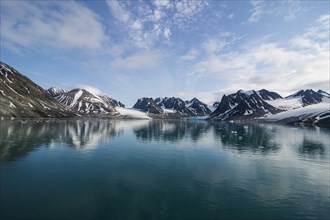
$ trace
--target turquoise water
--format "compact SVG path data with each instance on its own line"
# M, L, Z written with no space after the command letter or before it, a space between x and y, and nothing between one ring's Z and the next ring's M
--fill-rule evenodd
M37 220L58 219L330 219L329 138L330 130L326 128L247 124L173 121L141 120L134 121L80 120L65 120L43 121L0 121L0 219L33 219Z

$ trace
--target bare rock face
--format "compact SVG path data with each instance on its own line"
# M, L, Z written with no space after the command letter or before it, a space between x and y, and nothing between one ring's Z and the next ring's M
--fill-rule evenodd
M255 90L247 91L240 90L235 93L228 95L229 96L224 95L221 100L220 104L218 106L210 116L209 119L216 120L223 120L221 121L230 120L237 120L252 119L267 115L268 114L275 114L281 111L273 106L264 101L260 95Z
M16 70L12 67L0 61L0 117L4 117L9 118L9 117L20 118L59 118L74 117L75 115L70 109L58 102L53 98L46 93L43 89L27 77L23 75Z

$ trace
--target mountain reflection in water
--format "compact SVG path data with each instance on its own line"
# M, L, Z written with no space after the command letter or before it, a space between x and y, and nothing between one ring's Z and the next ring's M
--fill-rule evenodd
M0 121L0 219L171 219L327 219L329 215L329 129L314 127L294 127L268 124L212 123L202 121L125 120L15 120L11 121Z

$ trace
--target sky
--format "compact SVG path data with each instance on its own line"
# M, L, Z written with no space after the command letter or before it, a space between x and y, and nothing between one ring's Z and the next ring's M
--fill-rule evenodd
M45 89L53 86L69 90L79 87L98 93L105 93L131 107L140 97L179 97L186 100L196 97L209 104L220 100L223 94L230 94L240 89L247 90L266 89L277 92L283 96L289 95L301 89L322 89L329 92L329 6L329 1L253 1L203 1L142 0L126 1L109 0L105 1L30 1L0 0L0 37L1 49L0 60L12 66Z

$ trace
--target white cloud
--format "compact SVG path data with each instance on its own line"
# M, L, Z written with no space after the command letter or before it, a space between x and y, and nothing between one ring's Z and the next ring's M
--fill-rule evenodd
M217 53L223 49L224 47L228 45L228 42L226 40L222 39L223 40L214 39L210 39L208 40L202 44L202 48L209 54L213 54Z
M193 60L198 56L199 52L195 49L191 49L189 52L179 58L182 60L188 61Z
M301 13L307 10L302 7L301 2L301 1L294 0L280 1L273 1L255 0L251 0L250 2L252 7L250 11L250 16L248 19L248 23L253 24L251 23L256 23L260 20L262 16L266 15L270 15L279 17L283 18L284 21L291 21L297 18Z
M77 88L83 89L91 93L91 94L98 95L104 95L104 93L99 89L95 87L89 85L83 84L79 84L74 87Z
M116 58L111 64L112 68L131 70L141 70L146 69L157 66L157 64L163 56L162 54L157 51L150 51L146 52L141 52L125 58Z
M4 43L7 48L16 48L20 47L39 50L47 48L83 49L86 50L100 50L106 45L109 39L104 30L103 24L100 20L99 16L82 4L77 2L68 1L54 2L43 2L5 1L0 3L2 7L1 14L1 37Z
M240 89L260 89L265 88L279 92L285 95L292 93L301 88L306 88L319 89L328 90L329 76L329 39L323 39L325 32L329 33L329 26L325 26L329 23L326 16L321 16L306 32L295 37L287 43L281 44L270 42L260 42L260 45L253 45L248 47L240 48L239 52L223 52L217 55L211 54L205 59L196 63L191 68L190 72L187 73L187 83L197 83L202 78L210 77L219 80L225 84L221 90L233 91ZM309 49L301 51L301 47Z
M230 14L226 17L230 20L232 20L234 18L234 14L232 13Z
M286 14L284 15L284 19L285 21L289 21L293 20L301 13L302 9L301 4L300 6L300 1L294 0L289 0L291 1L286 1L282 2L282 3L286 9Z
M264 13L264 2L260 0L252 0L251 3L252 5L251 14L248 20L249 23L254 23L258 22L261 17Z
M122 28L126 28L128 35L128 39L130 43L139 48L151 49L154 45L158 45L170 42L172 37L173 31L174 28L184 29L196 20L196 15L202 11L208 3L207 1L179 1L177 2L164 0L158 1L138 1L131 5L131 2L127 1L108 0L107 4L114 18L118 21Z

